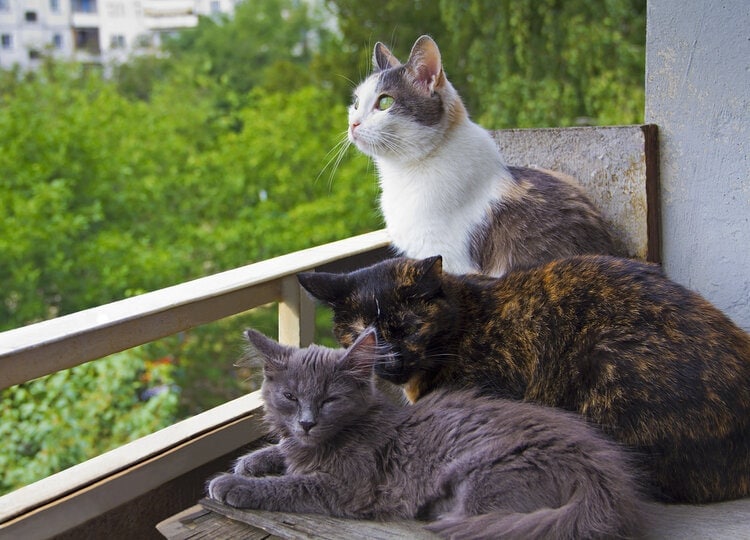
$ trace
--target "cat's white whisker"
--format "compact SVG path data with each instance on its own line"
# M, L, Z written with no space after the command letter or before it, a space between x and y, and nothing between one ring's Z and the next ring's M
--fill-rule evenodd
M347 132L344 132L340 139L326 155L327 161L315 179L316 183L326 170L330 168L330 173L328 179L328 184L330 190L333 183L333 179L337 170L345 156L348 149L351 145L351 143L348 139Z

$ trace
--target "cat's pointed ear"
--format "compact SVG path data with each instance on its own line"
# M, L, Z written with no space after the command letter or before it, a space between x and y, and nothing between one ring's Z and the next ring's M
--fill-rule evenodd
M443 273L442 266L442 256L439 255L427 258L415 262L415 284L410 292L412 295L424 298L430 298L436 295L442 289L442 277Z
M376 42L373 53L373 70L376 72L391 68L400 66L401 63L382 42Z
M370 379L373 372L373 367L378 357L378 347L376 331L373 327L368 327L361 333L350 347L346 351L339 364L340 368L362 379Z
M304 272L296 275L300 284L308 293L318 300L332 307L334 307L347 296L351 288L349 278L347 274L342 274L322 272Z
M247 343L245 355L243 359L243 364L262 364L265 370L277 371L286 368L286 361L294 350L293 348L280 344L276 341L253 329L247 329L244 333Z
M409 58L406 64L416 83L426 91L432 93L444 84L445 79L442 67L441 55L437 45L433 39L426 35L423 35L417 40L412 48Z

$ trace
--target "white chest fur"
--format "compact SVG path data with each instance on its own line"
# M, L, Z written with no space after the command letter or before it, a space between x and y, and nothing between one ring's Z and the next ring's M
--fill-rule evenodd
M419 258L442 254L444 271L456 274L476 272L480 269L470 259L469 234L489 217L491 202L502 198L511 189L513 182L493 140L484 129L467 120L451 130L435 151L422 158L408 161L382 158L374 158L380 174L381 194L380 202L387 229L396 247L410 257Z

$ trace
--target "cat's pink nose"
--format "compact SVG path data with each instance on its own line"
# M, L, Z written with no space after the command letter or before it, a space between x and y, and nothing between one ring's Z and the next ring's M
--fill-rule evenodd
M351 124L351 128L352 134L360 124L360 122L352 122Z

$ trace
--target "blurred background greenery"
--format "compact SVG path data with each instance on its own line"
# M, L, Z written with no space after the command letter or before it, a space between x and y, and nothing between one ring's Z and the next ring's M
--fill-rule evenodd
M346 111L353 86L369 73L373 43L383 41L404 61L415 38L428 32L439 43L447 75L463 97L474 120L490 129L530 127L642 123L644 103L645 0L468 0L464 1L340 0L248 0L238 5L233 18L201 18L197 27L178 34L164 45L164 55L139 55L106 71L49 60L34 72L0 70L0 330L6 330L381 227L374 170L367 158L350 149L336 168L327 165L347 128ZM258 375L232 367L241 354L241 328L251 326L275 336L275 308L264 308L0 392L0 494L26 484L258 387ZM331 344L329 314L319 313L319 341Z

